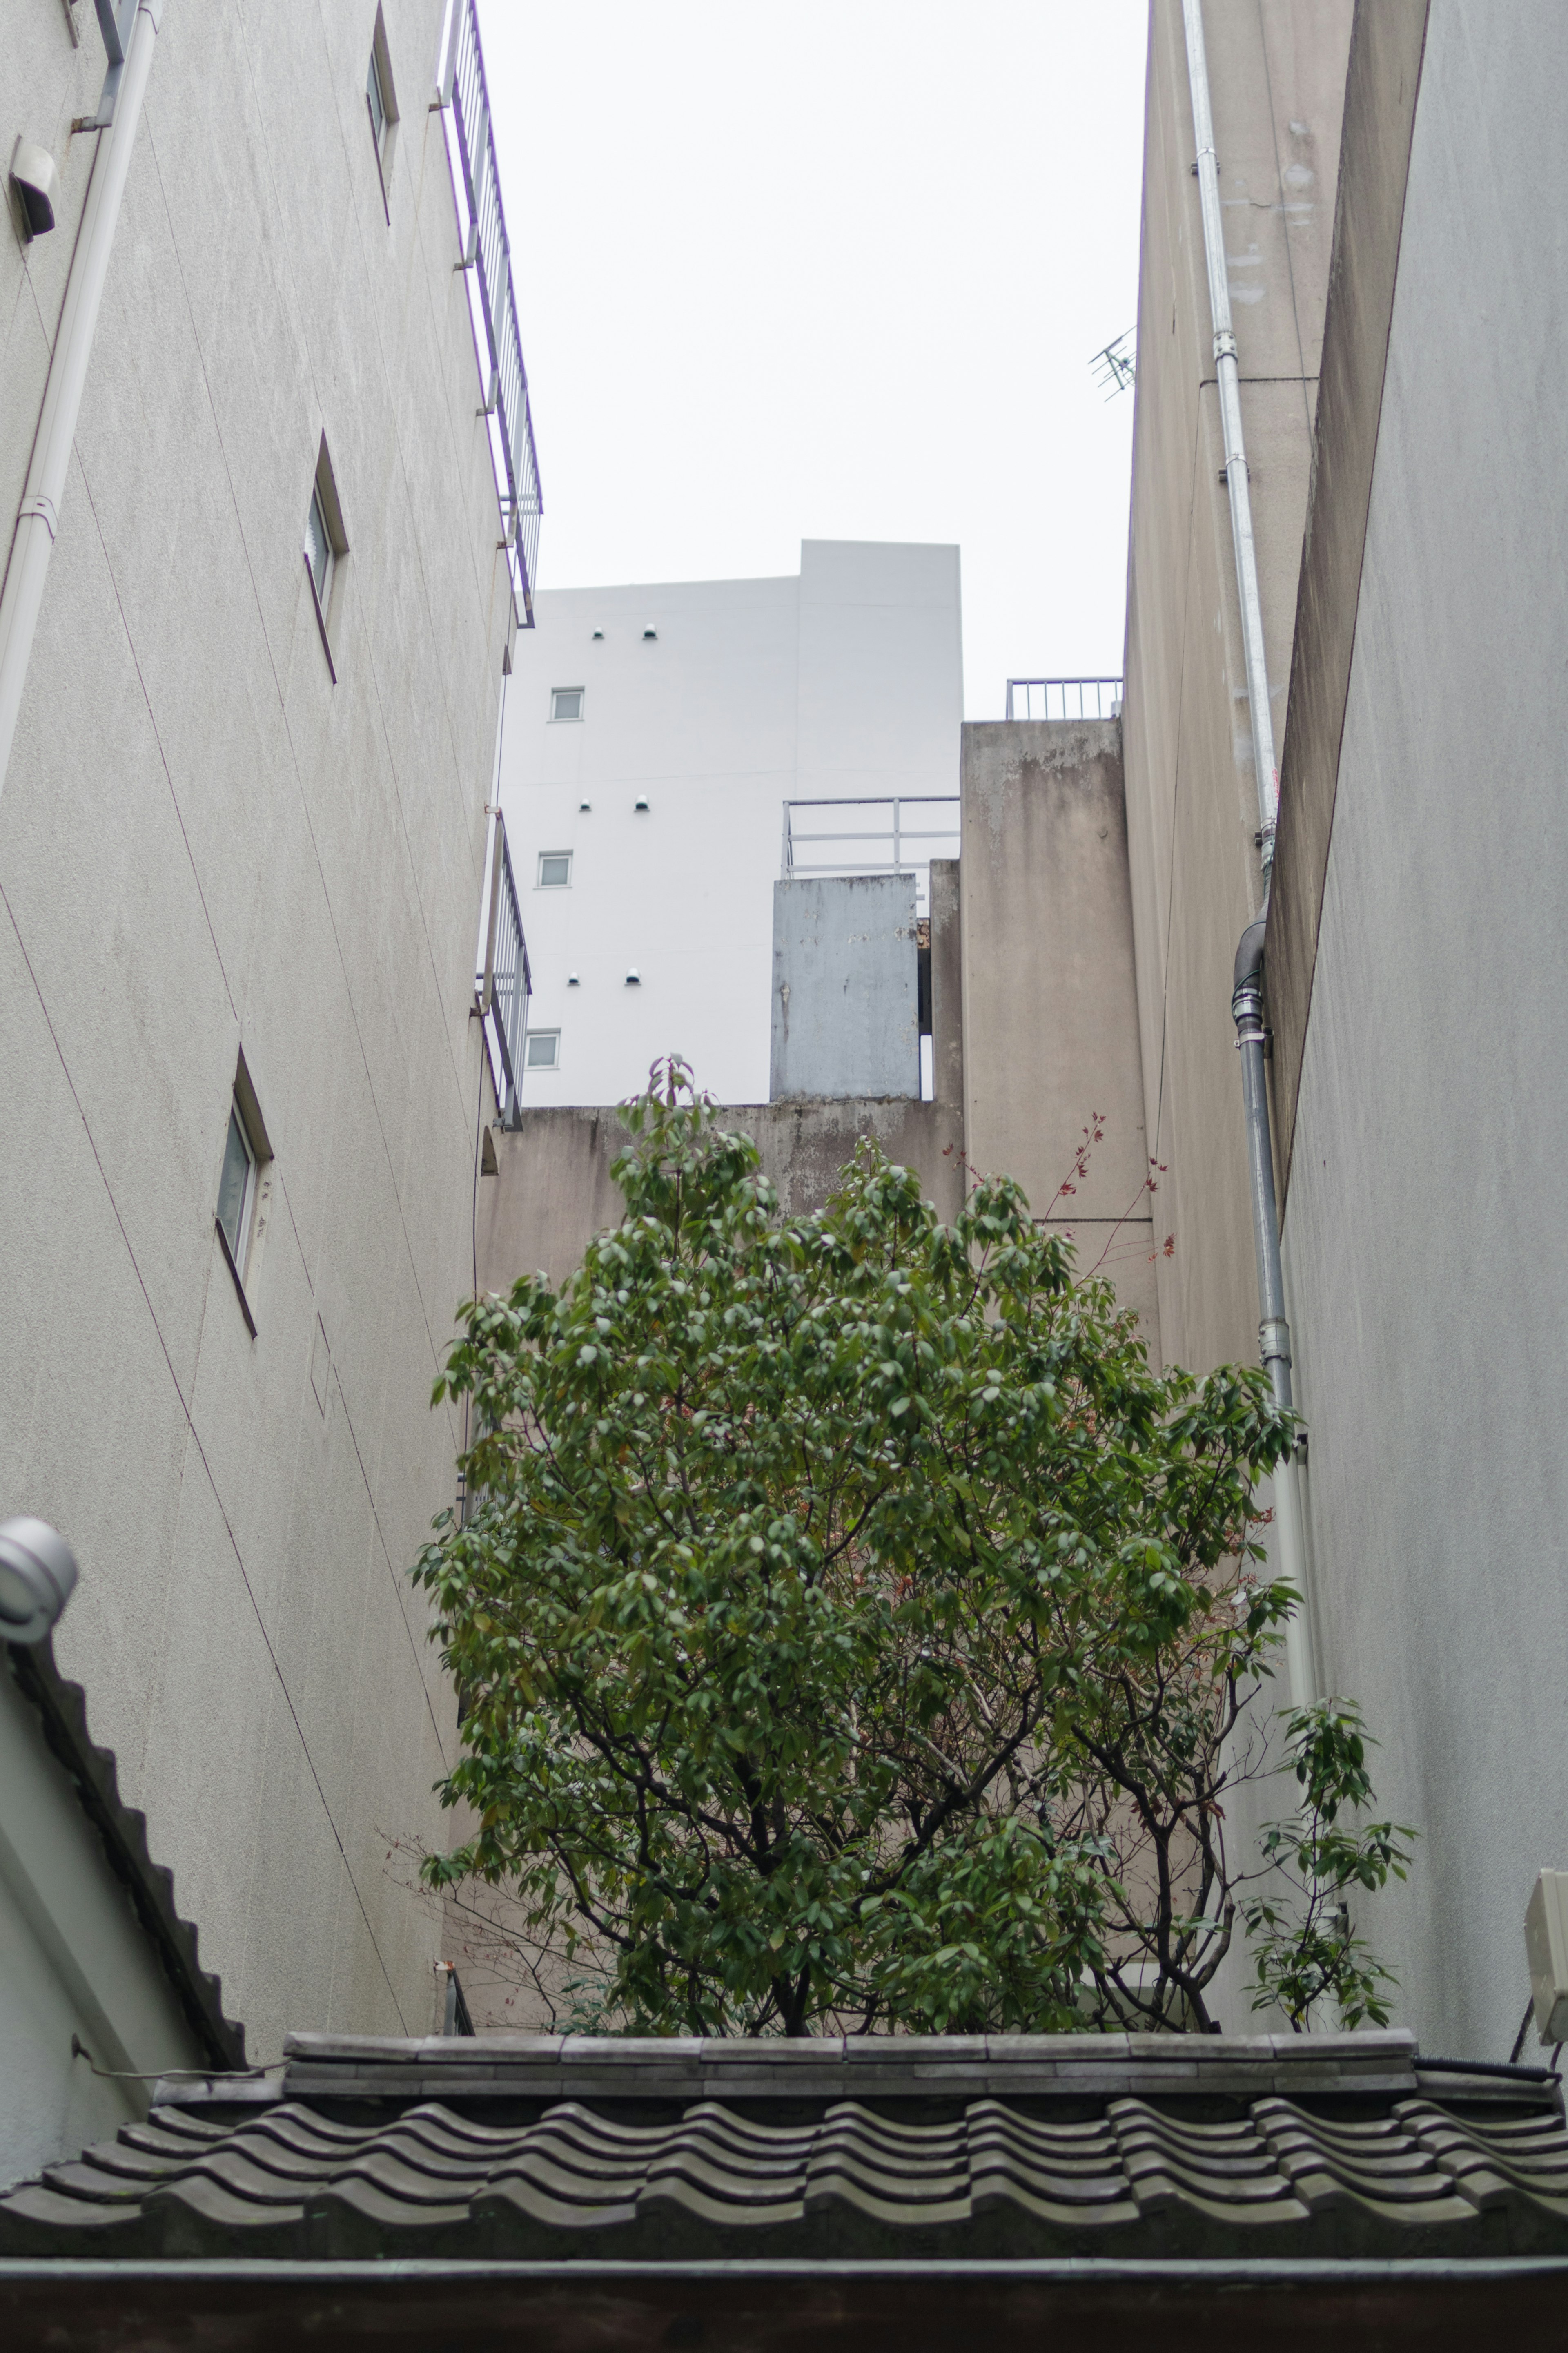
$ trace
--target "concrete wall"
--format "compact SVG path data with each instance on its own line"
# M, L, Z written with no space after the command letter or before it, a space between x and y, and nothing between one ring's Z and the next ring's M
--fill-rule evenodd
M957 548L806 541L798 578L543 591L536 599L537 631L520 640L507 699L500 784L534 977L533 1027L561 1030L560 1069L528 1073L524 1096L542 1105L612 1103L637 1091L656 1056L679 1051L692 1063L700 1084L728 1103L755 1103L769 1089L772 888L781 871L783 807L790 797L954 793L962 705L962 649ZM539 854L572 850L570 888L538 889ZM552 722L552 689L584 688L581 722Z
M1110 723L1014 722L965 725L963 741L962 934L966 1155L971 1174L1009 1173L1024 1185L1036 1215L1074 1233L1080 1270L1106 1271L1138 1314L1156 1362L1161 1349L1153 1265L1163 1240L1163 1200L1149 1195L1119 725ZM1098 1120L1104 1132L1080 1177L1074 1156Z
M620 1220L625 1204L609 1174L612 1163L629 1140L615 1110L585 1106L528 1111L519 1131L495 1135L499 1173L480 1186L479 1240L480 1290L504 1293L520 1275L542 1270L557 1284L579 1264L589 1239ZM804 1213L822 1206L863 1134L874 1137L890 1160L918 1171L926 1193L945 1218L954 1214L959 1199L962 1132L945 1105L906 1099L887 1101L784 1102L737 1106L726 1113L726 1124L753 1137L786 1213Z
M1175 1248L1158 1261L1161 1334L1169 1357L1201 1370L1227 1358L1256 1359L1258 1311L1229 987L1236 943L1259 906L1257 798L1217 400L1180 0L1152 0L1123 733L1148 1150L1167 1166L1159 1220ZM1330 258L1351 0L1205 0L1204 15L1277 744L1282 733Z
M1539 194L1568 70L1568 16L1544 1L1433 0L1403 192L1396 76L1376 170L1340 221L1351 244L1383 237L1387 203L1405 199L1379 415L1349 409L1318 470L1322 495L1354 480L1353 448L1376 441L1342 736L1287 746L1306 776L1326 757L1334 784L1297 1103L1284 1240L1300 1395L1310 1429L1311 1526L1322 1678L1359 1694L1381 1739L1379 1798L1424 1832L1410 1887L1356 1912L1401 1969L1400 2015L1430 2048L1506 2057L1528 1992L1521 1922L1536 1870L1563 1863L1568 1789L1568 1584L1562 1557L1568 1494L1560 1400L1568 1275L1561 1238L1568 1107L1563 1081L1568 982L1568 837L1562 808L1561 747L1568 730L1562 550L1568 536L1568 480L1556 456L1555 391L1568 368L1568 227ZM1381 370L1359 379L1375 402Z
M274 2059L286 2027L424 2029L436 1928L388 1873L391 1836L443 1836L430 1785L455 1753L454 1714L406 1570L451 1487L456 1426L426 1405L458 1298L468 1290L479 1037L468 1016L508 601L440 119L428 113L441 0L383 0L401 119L384 212L363 97L375 0L251 9L167 6L124 200L0 828L0 1497L63 1528L83 1572L57 1647L177 1884L257 2060ZM77 5L78 50L58 0L15 0L0 57L0 145L22 131L54 146L67 192L58 229L26 248L0 223L0 489L11 515L20 494L93 146L67 127L95 103L103 61L91 9ZM252 1337L214 1226L232 1086L243 1050L275 1153L266 1250L249 1273ZM321 435L327 436L350 542L334 616L336 686L323 656L300 549Z
M773 964L770 1099L921 1096L921 1079L914 876L909 875L788 879L773 885Z

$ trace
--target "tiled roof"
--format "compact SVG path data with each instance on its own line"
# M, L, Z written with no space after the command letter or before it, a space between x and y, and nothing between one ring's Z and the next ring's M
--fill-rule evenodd
M645 2262L782 2259L1249 2258L1568 2255L1568 2143L1554 2084L1424 2071L1409 2035L1362 2034L1291 2039L1089 2037L696 2042L500 2037L427 2042L296 2036L283 2085L244 2097L236 2086L169 2090L145 2123L0 2200L0 2256Z

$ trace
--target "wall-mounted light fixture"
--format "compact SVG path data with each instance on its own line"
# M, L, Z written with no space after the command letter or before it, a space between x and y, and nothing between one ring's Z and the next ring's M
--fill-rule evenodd
M652 641L657 639L658 633L656 628L650 626L645 628L642 634L644 641Z
M575 972L570 972L567 977L567 987L576 988L579 985L579 975Z
M603 641L605 635L603 628L595 628L592 633L593 641Z
M42 1641L61 1615L78 1580L78 1566L68 1546L54 1529L38 1519L23 1516L0 1524L0 1639L29 1646Z
M579 805L580 812L586 813L591 812L592 803L584 798Z
M59 183L53 158L48 151L18 136L15 145L10 171L11 182L20 204L28 241L54 228Z
M625 985L628 987L635 986L640 986L640 974L636 968L626 971Z
M639 796L635 799L634 807L636 811L647 813L649 807L649 803L647 797Z

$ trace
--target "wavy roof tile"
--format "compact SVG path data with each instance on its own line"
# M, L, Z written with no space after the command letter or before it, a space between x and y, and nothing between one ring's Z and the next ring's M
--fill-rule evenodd
M1568 2136L1555 2084L1423 2068L1408 2034L1169 2040L1116 2036L731 2042L495 2037L422 2042L296 2035L281 2086L163 2086L149 2121L0 2200L0 2256L590 2263L1074 2259L1568 2258Z

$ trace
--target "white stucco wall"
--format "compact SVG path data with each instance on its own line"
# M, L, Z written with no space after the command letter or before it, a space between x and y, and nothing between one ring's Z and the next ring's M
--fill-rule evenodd
M1528 1993L1521 1919L1536 1871L1568 1860L1568 1461L1561 1429L1568 1278L1561 1232L1567 1147L1568 848L1561 765L1568 726L1563 577L1568 496L1555 413L1568 369L1568 224L1541 195L1541 159L1557 151L1560 93L1568 80L1568 16L1548 1L1434 0L1426 34L1285 1229L1286 1264L1300 1400L1310 1429L1310 1510L1324 1686L1357 1694L1381 1743L1375 1775L1381 1804L1423 1831L1411 1884L1355 1910L1403 1980L1396 2015L1432 2050L1506 2058Z
M363 95L375 0L249 8L168 0L138 136L0 826L0 1510L37 1512L66 1532L82 1569L57 1647L201 1939L256 2060L274 2059L290 2026L424 2031L437 1930L386 1860L394 1837L442 1837L430 1784L455 1753L453 1709L405 1572L451 1487L455 1430L426 1400L468 1272L479 1037L468 1016L508 601L440 118L428 113L442 0L384 0L401 119L384 213ZM89 7L73 52L58 0L16 0L0 48L0 131L53 143L68 192L58 228L27 249L0 223L0 494L15 514L90 158L68 120L95 102L103 58ZM233 1079L243 1049L274 1150L272 1208L247 1329L213 1224ZM334 624L337 685L324 660L300 551L306 505L324 431L350 540Z
M963 662L957 548L806 541L798 578L547 591L536 598L537 630L519 642L507 700L500 786L533 976L532 1027L561 1029L560 1069L526 1074L524 1103L607 1104L637 1090L656 1056L682 1052L702 1085L729 1103L768 1098L773 886L780 872L783 805L790 797L957 793ZM570 889L539 889L538 857L545 850L573 851ZM551 722L552 689L584 688L582 722Z
M113 2135L121 2122L148 2113L153 2072L212 2064L182 2013L174 1990L65 1769L47 1748L39 1719L0 1661L0 2188L34 2174L45 2164ZM91 2054L91 2063L72 2050L75 2039Z

